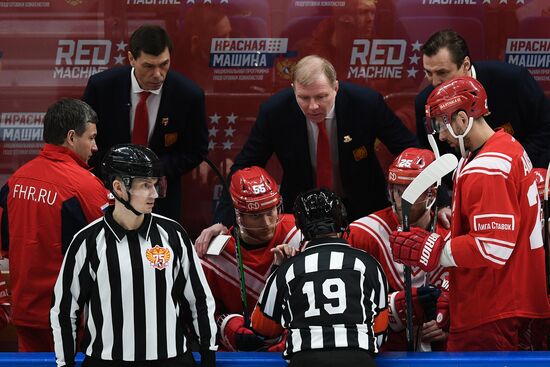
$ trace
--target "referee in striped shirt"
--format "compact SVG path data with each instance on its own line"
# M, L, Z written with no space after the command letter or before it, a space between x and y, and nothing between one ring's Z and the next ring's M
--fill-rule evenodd
M259 334L267 338L277 335L282 331L282 327L288 329L284 357L290 360L290 367L311 366L376 366L373 358L384 338L388 323L387 298L387 280L378 262L364 251L352 248L341 236L347 224L344 206L336 195L327 189L307 191L296 199L294 210L297 225L308 242L302 252L280 265L268 280L252 316L252 328Z
M190 319L199 338L202 366L215 366L216 334L217 329L214 317L215 303L203 273L200 262L186 233L178 223L164 217L151 213L155 200L161 194L161 162L150 149L137 145L125 144L113 147L107 154L103 162L104 182L116 199L114 207L110 208L103 218L96 220L76 234L67 252L54 289L54 302L50 314L58 366L74 366L78 317L84 310L85 320L84 338L80 344L86 355L82 366L126 366L147 367L194 366L195 362L191 353L186 347L184 318Z

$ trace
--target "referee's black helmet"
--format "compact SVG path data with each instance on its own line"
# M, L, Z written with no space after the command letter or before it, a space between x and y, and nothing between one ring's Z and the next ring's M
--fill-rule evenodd
M347 220L346 210L340 198L333 192L324 188L307 191L299 195L296 199L294 205L294 215L297 227L301 230L305 240L309 240L333 233L343 233L346 229L348 223Z
M148 148L140 145L132 144L120 144L112 147L106 154L102 162L102 175L106 189L112 190L112 184L115 178L121 177L127 187L131 186L132 179L137 177L146 178L159 178L163 176L162 169L162 163L154 152Z

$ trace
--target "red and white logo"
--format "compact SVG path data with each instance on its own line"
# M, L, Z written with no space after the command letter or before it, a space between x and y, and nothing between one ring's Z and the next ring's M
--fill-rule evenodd
M490 214L474 215L473 220L473 226L475 231L478 232L492 231L496 230L501 231L513 231L515 228L515 219L513 215L505 214L501 214L493 213L495 214Z
M162 270L166 268L171 258L171 254L169 249L167 248L156 245L155 247L146 250L146 257L149 262L151 266L158 270Z

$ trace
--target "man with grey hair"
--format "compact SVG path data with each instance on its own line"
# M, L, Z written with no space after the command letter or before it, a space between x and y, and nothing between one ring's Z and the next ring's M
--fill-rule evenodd
M326 59L313 55L302 58L293 69L292 86L275 94L262 104L255 124L244 147L236 158L231 172L255 165L264 167L272 155L276 155L284 171L280 188L285 209L290 210L295 199L301 192L317 187L327 187L342 197L352 221L389 205L386 198L384 174L375 154L375 142L379 139L395 155L409 147L417 146L417 140L413 133L407 129L385 103L382 95L372 89L347 83L339 83L333 65ZM223 198L216 214L217 219L227 224L231 223L228 198Z
M12 322L17 330L19 352L36 352L53 351L53 342L49 318L54 285L61 266L64 254L75 233L88 223L102 216L108 204L108 192L99 179L90 172L87 162L97 149L95 141L97 116L93 109L84 102L73 99L63 99L50 106L44 117L44 127L43 136L45 144L38 156L18 169L0 190L0 205L2 209L2 252L9 257L12 298Z

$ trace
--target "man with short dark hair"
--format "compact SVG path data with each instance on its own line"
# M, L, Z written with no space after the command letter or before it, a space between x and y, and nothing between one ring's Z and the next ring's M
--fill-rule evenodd
M527 153L518 141L501 129L494 131L484 118L489 114L486 92L480 82L470 77L458 77L439 85L429 96L426 107L431 132L439 132L439 139L446 142L463 156L454 175L451 236L448 240L436 233L431 233L419 227L411 227L409 232L393 231L389 237L394 259L404 264L417 267L426 272L434 271L438 266L447 267L449 272L450 331L447 342L447 351L472 351L519 350L533 342L524 339L533 323L541 323L550 316L550 305L547 298L545 279L545 252L541 233L540 210L536 179Z
M131 144L122 144L109 149L103 162L105 186L115 198L115 204L107 210L105 216L84 228L75 236L68 250L56 283L50 316L54 337L57 366L73 367L77 343L78 316L84 311L85 337L82 343L85 352L84 367L196 367L194 359L186 344L184 317L189 317L199 340L202 367L215 367L216 325L214 318L215 302L190 239L180 224L163 216L151 214L156 199L164 195L162 165L158 157L148 148Z
M97 166L108 149L117 144L130 142L150 147L161 158L167 179L167 198L158 201L155 211L176 220L180 220L181 204L181 175L195 168L207 153L207 130L205 120L204 93L196 84L170 69L172 42L164 29L153 25L142 25L132 35L129 42L128 58L130 65L105 71L90 77L82 99L87 102L94 108L99 117L98 130L103 131L98 140L98 152L91 161L91 166Z
M89 171L87 161L97 149L95 141L97 116L90 106L80 100L63 99L50 106L44 118L44 146L38 156L17 170L0 192L0 204L3 209L2 220L2 250L8 254L12 295L12 322L16 327L20 352L36 352L53 351L53 343L48 315L55 281L65 253L74 234L88 223L100 217L108 203L108 194L100 180Z
M535 167L547 167L550 159L550 102L539 85L526 68L498 61L487 61L473 62L470 55L466 41L455 31L447 29L434 33L422 46L424 70L427 78L432 84L418 94L415 101L417 134L421 145L426 148L430 148L426 135L424 125L426 100L433 89L442 83L458 76L469 76L480 81L487 93L490 113L485 119L491 128L501 127L507 132L512 135L522 144ZM438 143L441 153L452 151L447 144Z

